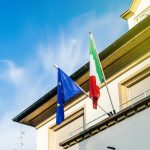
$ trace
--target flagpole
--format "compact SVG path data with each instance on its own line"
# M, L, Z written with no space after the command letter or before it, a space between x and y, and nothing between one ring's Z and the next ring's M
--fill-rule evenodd
M115 115L116 112L114 108L112 100L109 89L108 90L108 85L106 81L105 75L101 64L99 56L97 55L100 67L102 71L103 79L104 77L104 82L106 86L107 91L111 105L114 113ZM93 37L92 32L89 32L89 33L94 44L95 49L97 53L98 55L98 53L95 42Z
M84 94L86 97L92 100L89 96L88 93L87 93L75 82L74 82L80 89ZM106 113L104 114L108 114L106 115L111 116L111 114L106 112L99 104L98 107L104 112ZM58 69L58 66L55 64L52 65L57 69Z

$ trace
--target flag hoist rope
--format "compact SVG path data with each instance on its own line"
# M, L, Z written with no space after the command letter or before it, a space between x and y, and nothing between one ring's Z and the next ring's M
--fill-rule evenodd
M86 92L75 82L74 82L81 90L84 94L85 96L91 100L92 100L89 96L87 92ZM111 116L111 114L106 112L99 104L98 106L103 112L109 116ZM55 64L52 65L57 69L58 69L58 66Z
M107 91L109 98L113 111L114 115L116 112L114 108L112 100L108 87L105 76L103 69L101 64L100 59L98 55L96 55L99 62L99 63L102 73L104 80L104 82L106 86ZM95 49L97 54L98 54L97 48L93 37L92 32L89 32L91 38L94 44Z

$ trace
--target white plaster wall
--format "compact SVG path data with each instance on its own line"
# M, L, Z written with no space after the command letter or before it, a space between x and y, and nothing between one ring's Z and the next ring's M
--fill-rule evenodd
M51 126L55 125L56 120L54 119L52 120L44 125L44 126L41 127L36 130L37 132L37 150L48 150L48 139L49 141L48 135L48 131ZM71 113L76 110L77 110L83 106L84 107L86 99L82 101L76 105L65 112L65 116L69 115Z
M143 11L150 6L150 0L141 0L141 2L134 15L130 18L129 18L128 22L129 28L130 30L134 25L135 27L135 20L134 19Z
M147 65L150 64L150 58L148 58L136 66L129 70L119 77L117 78L113 81L108 84L108 85L116 111L119 111L119 98L118 83L142 68ZM65 115L68 115L75 110L82 106L86 106L85 109L85 117L86 123L87 123L95 119L104 114L99 108L96 110L93 109L91 100L90 100L86 98L86 99L82 101L65 112ZM56 123L54 118L52 121L47 123L43 126L38 129L37 130L37 150L48 150L48 128ZM104 86L101 90L101 96L99 100L99 105L101 105L104 109L108 111L108 112L112 110L106 89ZM109 134L109 130L113 130L112 129L111 127L105 135L104 133L105 138L104 139L111 137L112 138L113 135L117 133L113 133L112 132L112 136L110 136L106 134ZM85 146L84 148L84 144L81 144L81 146L79 145L74 147L75 150L82 149L79 147L83 147L83 150L87 148ZM92 139L94 138L90 138L91 144L88 144L89 139L85 145L87 145L89 145L89 150L92 149L92 145L94 146L92 143ZM108 117L106 116L105 116L99 120L97 120L99 121L105 118L104 117ZM91 126L93 124L89 124L87 127ZM96 146L101 145L98 142ZM123 128L121 126L121 129L117 129L120 130ZM94 122L95 124L97 121ZM123 123L119 124L120 125ZM120 132L122 131L117 131ZM136 149L131 149L134 150ZM104 142L106 142L105 140ZM111 140L110 141L111 143Z

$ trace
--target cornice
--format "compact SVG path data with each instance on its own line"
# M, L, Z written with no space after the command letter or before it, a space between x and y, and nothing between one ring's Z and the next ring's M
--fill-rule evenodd
M129 9L123 13L120 17L126 20L127 20L131 17L133 16L137 9L141 1L142 0L132 0L132 4L131 4Z

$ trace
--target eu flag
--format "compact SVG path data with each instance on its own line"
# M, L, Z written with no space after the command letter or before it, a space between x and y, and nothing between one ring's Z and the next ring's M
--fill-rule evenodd
M75 96L79 93L81 92L81 90L70 77L65 74L59 67L58 70L58 82L57 97L57 102L56 117L56 124L59 125L64 119L64 106L65 102L66 102L71 98Z

